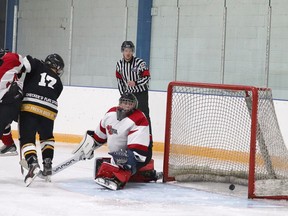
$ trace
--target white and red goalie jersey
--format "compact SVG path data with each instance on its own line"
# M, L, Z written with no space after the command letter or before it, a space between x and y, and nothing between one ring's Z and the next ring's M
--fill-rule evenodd
M117 120L117 107L113 107L107 112L101 121L94 133L94 138L97 142L102 143L107 142L109 150L109 152L113 152L121 150L125 150L129 149L133 151L134 155L139 158L139 162L144 162L149 153L149 146L150 142L149 127L148 121L144 114L140 110L136 109L132 114L125 118L121 120L122 121Z
M3 97L8 91L11 83L18 80L18 78L17 74L20 74L23 66L23 60L22 56L15 53L7 52L2 58L2 64L0 67L0 101L1 101Z

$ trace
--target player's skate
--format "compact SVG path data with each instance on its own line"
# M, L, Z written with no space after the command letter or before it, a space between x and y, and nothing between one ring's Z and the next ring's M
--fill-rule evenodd
M13 144L9 146L5 145L0 148L0 156L14 156L18 155L17 149L15 144L13 142Z
M46 181L51 182L52 168L52 162L51 158L45 158L43 162L43 171L38 175L41 175L42 173L42 175Z
M29 166L28 164L29 169L27 175L25 177L24 181L26 185L26 187L30 186L30 185L36 177L37 177L41 170L40 171L40 166L39 166L37 158L35 156L31 156L28 160Z
M102 177L99 177L94 180L97 184L98 184L111 190L117 190L121 188L121 183L115 179L106 178Z

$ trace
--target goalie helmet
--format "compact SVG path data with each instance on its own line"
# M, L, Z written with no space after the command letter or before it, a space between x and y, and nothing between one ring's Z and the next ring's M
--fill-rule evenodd
M121 121L121 120L130 115L137 109L138 105L138 101L134 94L130 93L126 93L122 94L119 100L119 105L117 108L117 120Z
M46 57L45 61L46 65L47 65L51 68L55 70L57 74L60 78L64 72L64 62L61 56L60 55L53 53L55 54L51 54Z
M135 47L132 41L124 41L121 46L121 52L123 52L125 48L130 48L134 54L135 48Z

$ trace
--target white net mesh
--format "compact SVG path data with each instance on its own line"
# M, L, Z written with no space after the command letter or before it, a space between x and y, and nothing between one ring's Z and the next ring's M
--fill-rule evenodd
M251 92L216 89L179 86L174 86L172 96L171 122L169 159L168 166L168 176L173 177L178 181L208 181L227 182L247 185L249 172L250 141L251 133ZM256 153L255 180L261 180L261 185L263 185L263 180L276 179L288 179L288 152L282 137L278 124L273 103L271 90L259 90L257 136ZM263 194L263 189L259 189L256 184L259 194Z

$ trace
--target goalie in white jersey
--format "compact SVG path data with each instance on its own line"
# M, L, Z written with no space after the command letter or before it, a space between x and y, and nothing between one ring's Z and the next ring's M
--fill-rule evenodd
M97 158L95 164L95 182L103 186L115 190L122 188L128 181L141 182L156 181L158 178L156 171L154 169L153 160L151 160L152 154L152 147L150 143L149 124L147 119L141 111L137 109L137 98L131 93L124 93L119 100L119 106L111 108L105 115L95 131L88 131L87 133L94 138L98 146L107 142L109 150L109 153L112 157L112 162L110 158Z

